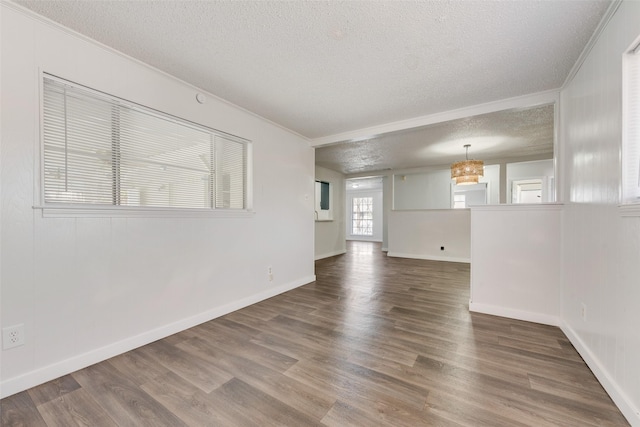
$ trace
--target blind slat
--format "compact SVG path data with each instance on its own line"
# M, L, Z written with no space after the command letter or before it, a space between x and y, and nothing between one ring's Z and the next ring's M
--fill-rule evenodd
M106 95L56 78L45 77L43 102L44 166L44 203L107 204L130 206L245 209L246 203L247 160L247 141Z
M640 54L631 52L625 56L625 89L624 94L625 110L625 137L623 141L622 154L622 177L623 203L635 203L640 202Z

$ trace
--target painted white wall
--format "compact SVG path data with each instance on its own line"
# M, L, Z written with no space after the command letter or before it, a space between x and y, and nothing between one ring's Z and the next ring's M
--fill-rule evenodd
M391 176L384 176L383 179L383 232L382 251L388 251L388 219L392 210L392 180Z
M428 172L405 174L399 174L393 175L393 209L398 210L429 209L444 209L450 207L450 185L451 183L450 172L443 170L433 170Z
M333 220L329 221L315 221L315 260L346 253L345 216L345 208L344 204L345 196L345 179L344 175L338 172L315 165L315 179L331 183L333 194L332 200L333 208Z
M314 153L306 140L211 95L203 106L194 100L198 89L20 10L17 6L2 2L1 25L1 138L2 142L1 171L1 327L24 323L25 345L2 352L1 391L3 397L308 282L314 280L313 251L313 207ZM40 210L32 208L39 203L37 176L39 165L39 69L83 84L253 141L254 214L238 217L93 217L43 218ZM274 281L268 281L267 267L272 266Z
M390 212L388 223L389 242L388 251L388 256L458 262L470 262L470 209L448 209L446 210L425 210L403 211L394 210ZM440 250L443 245L446 250Z
M470 310L496 315L558 326L560 311L560 283L561 277L560 252L561 230L561 205L495 205L471 207L471 291Z
M632 425L640 425L640 308L640 216L623 217L619 208L621 180L620 154L622 135L622 55L640 34L640 2L623 1L609 22L577 73L561 92L560 110L561 170L563 174L563 192L568 200L563 219L562 252L563 275L561 292L563 329ZM583 303L586 308L586 321L581 315Z
M501 165L497 164L492 165L484 165L484 176L479 179L479 182L484 182L488 184L488 193L487 204L500 204L500 171Z
M392 176L393 180L393 209L398 210L437 209L446 209L451 208L451 192L452 182L449 168L399 173ZM500 196L500 165L485 165L484 176L480 178L479 182L488 184L488 191L487 204L499 204Z
M345 209L346 213L345 220L347 240L371 241L382 242L383 238L383 222L384 218L383 199L383 190L359 190L347 189L346 194L346 204ZM352 199L355 197L373 197L373 236L367 236L353 235L351 232L351 221L353 209L353 204Z
M507 168L506 172L507 178L507 194L506 201L511 204L512 186L513 180L517 180L535 178L541 178L543 182L542 185L542 203L552 202L553 194L550 190L550 186L554 185L553 181L554 175L554 163L553 159L533 161L512 163L507 164Z

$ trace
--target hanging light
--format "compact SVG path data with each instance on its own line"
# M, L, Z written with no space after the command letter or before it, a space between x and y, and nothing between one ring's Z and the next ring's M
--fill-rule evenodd
M455 180L457 185L469 185L478 183L478 178L484 174L483 167L483 161L479 160L469 160L468 155L468 150L471 144L467 144L463 146L466 150L466 160L453 163L451 166L451 178Z

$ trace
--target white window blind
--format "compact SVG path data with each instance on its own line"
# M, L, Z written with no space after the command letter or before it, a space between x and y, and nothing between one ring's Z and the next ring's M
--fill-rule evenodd
M43 153L44 175L43 183L45 204L58 203L71 204L213 209L244 209L247 205L247 169L248 141L162 113L55 78L46 76L44 80L44 116L43 121L44 149Z
M638 47L632 51L626 54L624 60L624 88L623 92L624 100L624 133L622 155L622 181L623 203L640 203L640 53Z

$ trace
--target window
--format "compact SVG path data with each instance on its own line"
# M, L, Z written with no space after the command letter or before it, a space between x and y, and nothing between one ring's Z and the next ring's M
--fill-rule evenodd
M45 205L56 204L210 209L245 209L247 205L247 175L248 141L61 80L52 76L44 75L43 126L43 194Z
M331 200L332 196L332 188L331 183L323 181L315 181L315 221L331 221L333 218L333 212Z
M329 210L330 208L330 184L327 182L319 182L320 186L320 209L323 210Z
M373 235L373 197L354 197L352 200L352 235L369 236Z
M624 100L624 132L622 152L622 202L628 204L640 203L640 45L637 41L634 46L623 58L624 66L623 96Z

